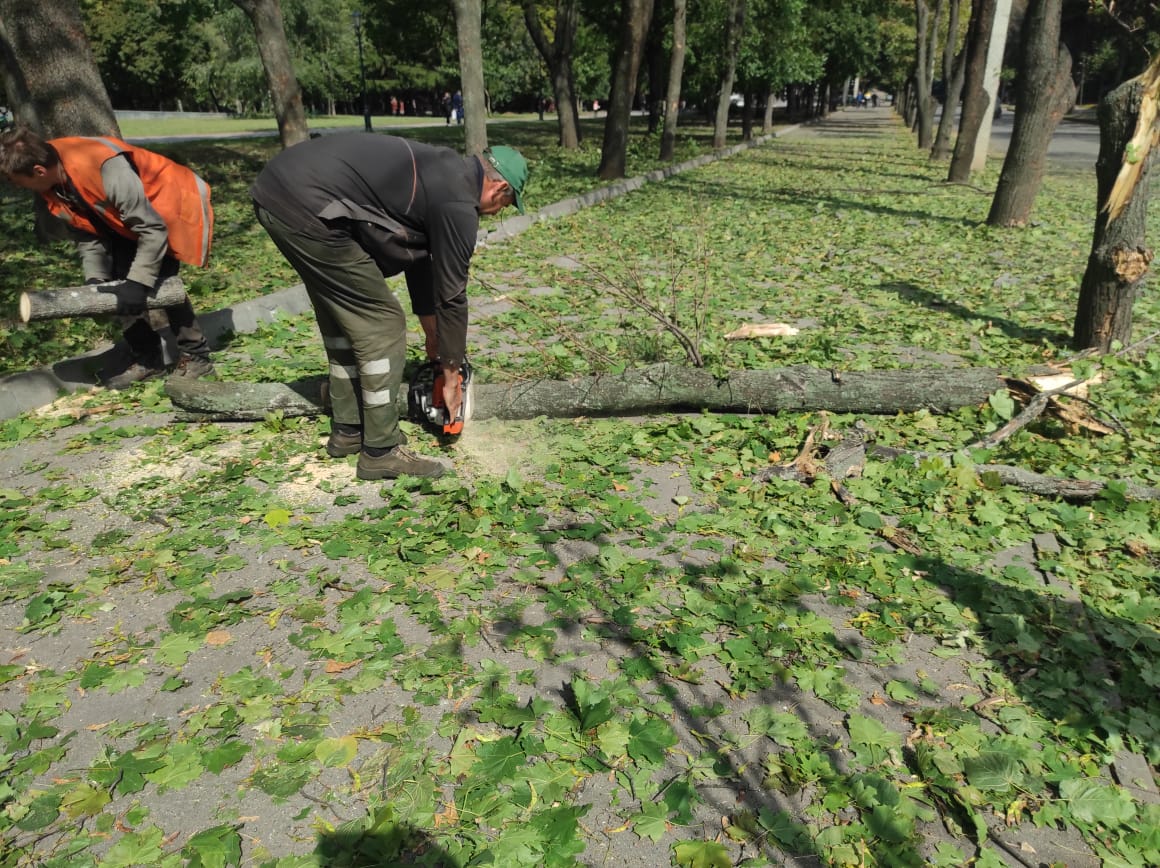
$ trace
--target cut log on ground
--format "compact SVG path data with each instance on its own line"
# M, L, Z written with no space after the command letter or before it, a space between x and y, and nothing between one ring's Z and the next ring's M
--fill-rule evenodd
M567 418L586 416L644 415L660 412L697 411L766 413L826 410L837 413L891 414L926 409L938 413L981 403L1007 383L995 370L979 368L834 372L801 366L781 369L735 371L719 377L703 369L661 364L614 374L593 375L566 381L541 379L505 384L474 384L471 418L512 420L542 417ZM165 390L175 405L186 412L204 414L219 420L254 421L278 411L285 417L325 413L321 394L322 376L289 383L170 381ZM402 416L406 414L405 389L397 398Z
M19 302L19 315L23 322L58 318L99 316L117 313L117 298L112 292L100 292L101 284L86 285L52 290L26 292L22 293ZM180 303L187 298L183 282L180 277L171 277L162 282L154 294L147 298L147 307L151 309L166 308Z

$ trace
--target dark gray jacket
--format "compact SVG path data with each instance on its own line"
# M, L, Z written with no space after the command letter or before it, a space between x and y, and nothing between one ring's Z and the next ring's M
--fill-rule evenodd
M465 358L468 311L466 288L469 266L478 234L483 172L478 158L463 156L449 148L431 146L401 138L359 132L330 135L305 141L281 152L266 165L251 188L252 199L283 222L309 236L324 239L351 238L370 254L386 277L404 271L416 314L436 314L440 357L447 364L458 364Z

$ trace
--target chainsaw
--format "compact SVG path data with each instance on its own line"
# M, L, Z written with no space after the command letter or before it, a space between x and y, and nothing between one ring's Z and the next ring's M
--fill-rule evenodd
M419 368L409 385L408 392L408 411L410 419L415 422L434 426L446 435L458 435L462 433L464 424L471 416L471 391L472 369L466 359L460 367L463 398L459 413L454 419L450 418L443 397L444 378L441 364L436 361L428 362Z

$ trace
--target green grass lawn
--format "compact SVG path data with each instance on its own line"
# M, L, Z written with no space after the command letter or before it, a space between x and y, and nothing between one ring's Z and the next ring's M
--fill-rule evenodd
M276 134L278 127L275 118L212 118L184 118L126 119L119 122L123 137L131 140L140 137L155 138L165 136L222 136L264 132ZM445 125L445 118L428 116L396 116L372 115L372 128L379 131L420 126ZM361 115L322 115L307 118L310 130L349 128L362 129L366 119ZM539 121L536 114L505 114L492 115L491 122L499 123L511 121Z

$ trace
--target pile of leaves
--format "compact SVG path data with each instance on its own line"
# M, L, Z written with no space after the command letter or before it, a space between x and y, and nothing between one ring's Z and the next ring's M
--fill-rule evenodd
M708 414L474 424L448 452L458 473L438 480L368 484L320 450L328 420L275 416L255 425L179 424L156 382L117 396L102 392L1 424L0 623L13 632L0 665L0 864L267 866L672 864L682 866L774 865L799 856L834 865L1156 864L1160 851L1154 770L1160 762L1160 505L1127 500L1122 485L1083 505L1029 496L975 472L975 463L1005 462L1056 475L1160 483L1153 421L1160 410L1160 347L1105 358L1088 401L1112 424L1107 435L1044 417L984 454L868 462L840 501L823 478L808 486L765 473L794 456L818 417ZM1095 187L1088 175L1052 174L1034 228L1007 233L978 226L989 202L971 188L945 187L899 132L874 139L781 141L529 232L477 254L473 362L488 381L607 370L684 356L671 331L642 309L643 300L696 340L710 368L767 367L803 361L835 370L987 364L1009 372L1069 360L1066 345ZM1018 408L1000 392L988 403L949 414L827 419L832 430L869 426L880 444L948 453L1001 426ZM308 316L235 338L217 354L222 378L290 380L322 370L322 352ZM729 342L721 336L752 319L793 324L795 337ZM1145 294L1135 317L1142 335L1160 322L1154 301ZM410 426L412 447L431 454L445 446Z

